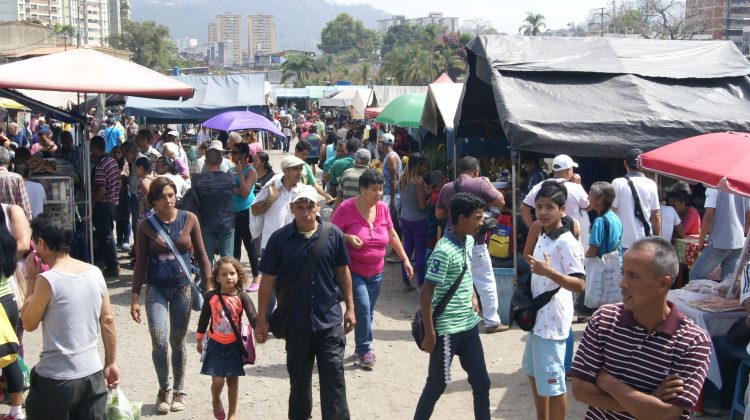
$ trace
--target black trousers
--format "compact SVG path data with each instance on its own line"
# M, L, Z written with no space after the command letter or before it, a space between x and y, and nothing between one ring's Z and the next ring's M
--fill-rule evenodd
M239 261L241 260L241 250L243 243L249 258L253 277L259 276L259 269L258 254L256 248L253 246L251 233L249 227L249 209L246 209L239 212L235 213L235 221L234 244L233 253L235 258ZM213 258L213 256L208 257Z
M95 230L94 234L97 241L97 246L96 251L99 251L101 258L105 261L107 269L114 269L118 267L117 260L116 246L113 232L114 226L114 206L110 203L99 202L93 206L92 223Z
M305 420L310 418L312 409L312 380L313 366L317 360L320 388L322 420L346 420L350 418L346 393L343 363L345 343L345 336L342 324L328 329L316 332L300 330L293 324L286 339L287 367L290 378L290 390L288 416L290 420Z
M30 390L26 400L26 412L28 420L46 420L51 419L70 420L104 420L107 392L102 372L100 371L83 378L72 380L57 380L38 376L32 368L30 376Z
M461 366L468 373L468 381L472 389L474 413L475 420L490 420L490 412L489 393L491 384L486 367L482 345L477 326L469 330L449 335L438 335L435 347L430 356L427 380L417 405L414 420L426 420L431 418L435 405L445 389L450 379L450 370L453 356L458 355Z

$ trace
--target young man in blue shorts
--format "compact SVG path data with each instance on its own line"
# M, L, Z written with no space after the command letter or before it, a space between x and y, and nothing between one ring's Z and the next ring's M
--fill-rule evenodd
M585 280L582 251L580 244L561 220L564 213L567 193L564 185L553 180L544 182L536 197L535 206L537 218L543 226L532 255L525 256L532 272L531 283L531 291L534 298L546 292L557 290L549 302L538 311L534 328L528 333L522 364L523 371L528 375L533 394L538 419L564 419L567 407L564 361L566 345L574 314L574 308L572 292L580 293L584 290Z

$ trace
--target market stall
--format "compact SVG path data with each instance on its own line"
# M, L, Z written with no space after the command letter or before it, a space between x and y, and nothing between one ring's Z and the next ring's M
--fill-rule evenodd
M260 73L249 73L220 76L206 75L172 76L173 77L161 76L176 82L190 86L194 89L195 95L188 99L180 101L157 99L132 95L128 97L123 112L128 116L132 115L146 118L148 122L159 123L198 123L224 112L230 111L247 110L260 114L268 115L265 92L265 75Z
M643 154L640 158L639 164L643 169L677 179L703 183L707 186L750 198L750 174L747 170L750 160L750 133L721 132L701 135L679 141ZM748 247L750 236L747 236L737 271L728 285L711 281L691 281L691 289L699 286L700 294L684 290L670 292L670 298L674 299L682 312L693 319L712 336L725 335L733 322L746 317L747 313L741 306L738 298L740 275L748 261ZM707 378L721 390L722 382L715 351L712 347L712 357Z
M80 167L82 194L78 198L70 192L70 180L49 178L47 191L54 204L72 210L77 208L77 226L83 229L90 256L93 256L93 248L91 218L91 170L88 143L85 139L85 123L80 105L84 100L81 94L90 93L117 94L175 100L193 97L193 87L134 63L89 49L75 49L7 64L0 65L0 96L10 98L33 109L43 111L65 121L78 123L75 137L78 141L78 160ZM27 91L44 92L74 92L77 97L77 111L67 111L29 97L23 93ZM54 172L50 176L63 177L68 175Z

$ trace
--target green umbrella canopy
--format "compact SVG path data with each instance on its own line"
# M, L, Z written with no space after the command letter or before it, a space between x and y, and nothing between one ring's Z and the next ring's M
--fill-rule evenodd
M422 93L408 93L400 96L391 101L381 112L374 121L396 125L400 127L408 127L419 128L422 114L426 98L426 94Z

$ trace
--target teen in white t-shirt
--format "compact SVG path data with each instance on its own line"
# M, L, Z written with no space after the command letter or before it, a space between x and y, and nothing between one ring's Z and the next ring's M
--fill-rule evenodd
M681 231L682 233L681 219L673 207L666 205L662 205L660 209L661 219L661 230L660 235L667 240L671 242L673 236L678 237L682 237Z

